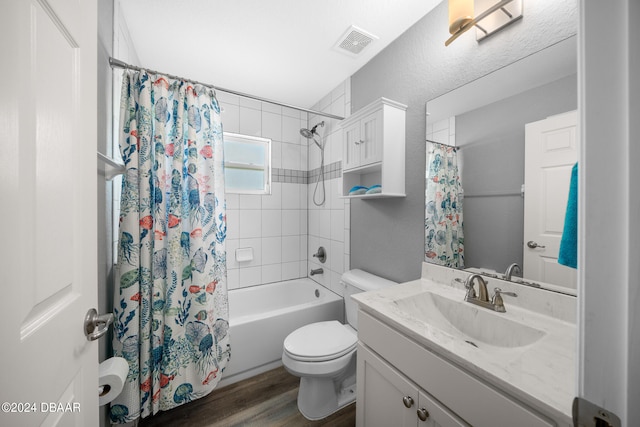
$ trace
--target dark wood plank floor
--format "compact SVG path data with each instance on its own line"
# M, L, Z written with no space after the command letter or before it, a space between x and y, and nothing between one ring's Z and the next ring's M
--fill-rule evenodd
M355 404L350 405L325 419L312 422L304 418L297 409L297 398L299 378L288 373L284 368L280 367L246 380L215 390L205 397L173 409L142 420L139 427L172 426L207 427L254 426L258 427L275 426L351 427L355 425Z

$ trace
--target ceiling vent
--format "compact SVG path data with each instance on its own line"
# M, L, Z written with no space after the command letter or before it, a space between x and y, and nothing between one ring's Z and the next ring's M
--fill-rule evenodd
M337 42L334 47L338 51L354 57L361 53L362 50L367 47L370 43L379 38L375 36L353 25L352 25Z

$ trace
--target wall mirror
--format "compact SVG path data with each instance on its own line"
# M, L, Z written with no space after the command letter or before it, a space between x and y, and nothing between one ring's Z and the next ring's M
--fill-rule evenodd
M513 271L512 281L564 293L575 295L576 270L557 264L557 254L564 223L571 169L577 160L577 51L575 35L427 102L426 107L427 177L430 169L429 153L434 142L455 147L462 190L464 263L461 268L503 278L510 264L517 263L520 269ZM434 231L427 226L429 219L429 198L427 194L425 217L425 262L443 263L436 253L428 250L429 242L434 239ZM549 160L545 153L557 160Z

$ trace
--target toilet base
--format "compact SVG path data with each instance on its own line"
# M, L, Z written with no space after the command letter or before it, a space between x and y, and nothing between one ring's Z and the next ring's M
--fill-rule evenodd
M356 398L356 383L355 372L349 372L349 375L343 375L342 378L320 377L301 377L297 402L300 413L307 419L313 421L325 418L350 404L355 402Z

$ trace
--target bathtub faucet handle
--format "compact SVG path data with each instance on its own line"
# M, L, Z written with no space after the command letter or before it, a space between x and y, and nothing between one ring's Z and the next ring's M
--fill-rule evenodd
M318 259L321 263L325 263L326 259L326 252L324 248L325 247L320 246L315 254L311 255L314 257L318 258Z

